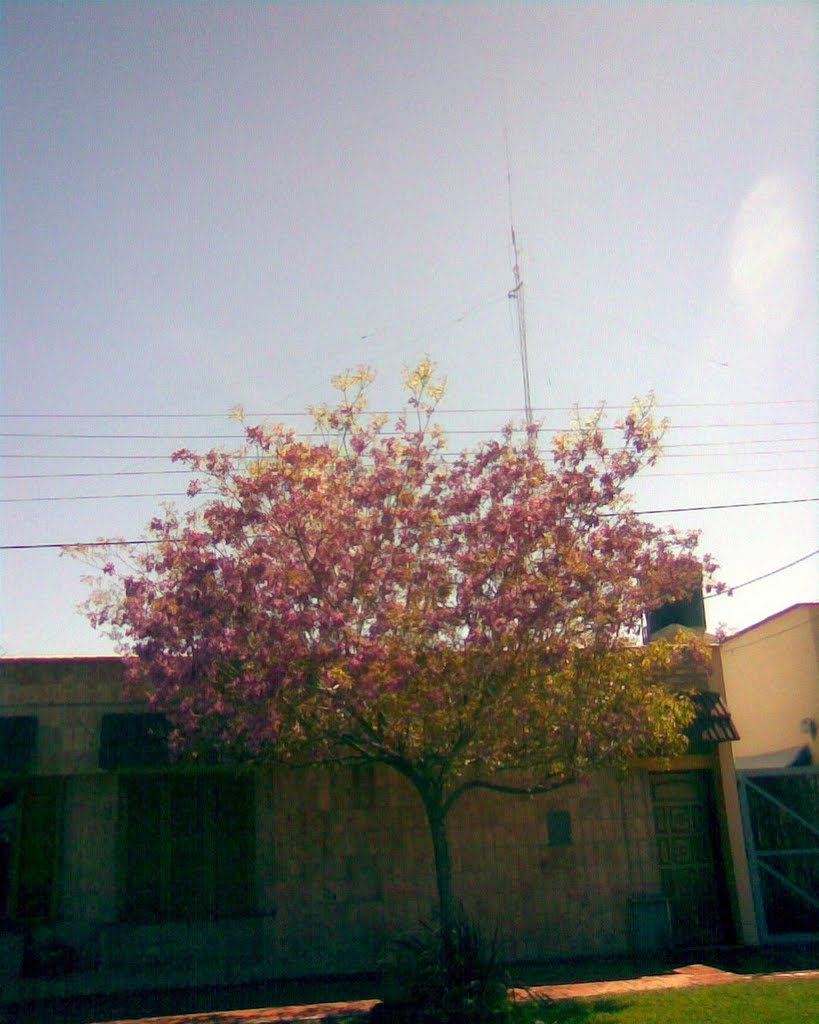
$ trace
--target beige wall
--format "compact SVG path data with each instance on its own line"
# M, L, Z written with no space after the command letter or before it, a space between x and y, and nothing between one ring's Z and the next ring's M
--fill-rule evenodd
M741 739L733 745L734 758L754 757L807 745L811 745L814 764L819 760L819 745L816 738L802 730L801 723L808 718L819 724L819 604L801 604L763 621L724 641L719 648L723 681L728 705Z
M730 742L717 745L716 760L720 810L720 823L722 844L727 863L729 895L737 940L740 944L757 945L759 938L752 893L744 831L742 822L736 778L735 764Z

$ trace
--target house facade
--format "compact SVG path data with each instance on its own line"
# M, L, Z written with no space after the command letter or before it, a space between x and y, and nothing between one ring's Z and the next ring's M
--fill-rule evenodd
M819 719L819 602L796 604L732 635L721 643L719 649L723 685L740 738L733 748L738 768L775 768L819 763L819 739L816 732Z
M420 802L408 782L387 768L239 768L168 764L162 718L122 697L122 663L114 658L0 659L0 990L7 1002L48 996L372 971L393 939L431 918L435 897L432 849ZM473 791L456 805L450 818L455 895L484 926L498 931L504 956L516 962L582 955L613 955L665 946L755 940L738 815L730 754L730 724L720 693L700 679L703 699L690 754L671 761L644 762L622 780L609 775L537 798Z
M819 937L819 744L816 727L819 720L819 604L800 602L725 639L715 653L712 673L726 695L740 738L733 746L742 822L756 928L761 942L816 942Z

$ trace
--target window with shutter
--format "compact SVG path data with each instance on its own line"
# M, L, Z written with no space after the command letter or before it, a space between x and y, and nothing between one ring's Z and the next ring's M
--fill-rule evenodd
M254 808L252 778L211 773L198 775L138 775L121 777L121 915L127 921L185 920L237 916L253 911L253 855L255 843Z
M34 762L38 725L36 716L0 716L0 772L17 773L25 773L31 770Z
M35 778L12 784L0 785L0 918L33 922L53 919L56 915L62 793L62 780L54 778Z

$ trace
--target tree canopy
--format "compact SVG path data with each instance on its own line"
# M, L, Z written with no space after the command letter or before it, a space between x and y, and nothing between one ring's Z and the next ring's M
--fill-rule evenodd
M432 827L442 902L450 899L444 818L456 799L477 786L533 792L565 783L604 766L623 766L635 755L680 749L688 707L664 683L679 660L696 650L690 639L642 646L638 639L643 612L688 595L714 567L696 554L697 536L660 528L635 515L627 488L637 474L658 459L663 425L655 423L650 403L636 402L620 424L621 441L608 445L599 413L555 438L544 456L538 427L517 430L453 454L434 419L443 388L429 359L404 374L408 409L394 424L367 413L368 369L337 377L338 405L314 409L315 433L305 437L282 425L250 427L240 452L179 450L173 458L193 468L201 504L183 516L169 508L150 522L151 545L106 564L87 605L92 623L116 636L127 659L127 679L173 719L181 736L219 744L250 758L274 761L368 760L386 764L403 774L418 789Z

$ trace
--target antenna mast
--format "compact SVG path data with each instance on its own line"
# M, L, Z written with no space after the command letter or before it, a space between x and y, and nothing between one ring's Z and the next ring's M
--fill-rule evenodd
M520 274L520 261L513 219L510 164L509 159L508 132L504 126L504 135L506 152L509 213L514 264L513 266L514 286L508 293L508 298L514 302L516 311L518 332L518 343L523 382L525 416L527 425L531 426L533 422L529 377L524 294L524 283Z
M531 425L533 421L529 377L524 296L524 283L520 276L519 257L514 227L512 224L511 229L512 242L514 257L514 265L513 269L515 284L514 288L509 291L508 296L515 303L518 331L518 342L522 373L524 396L524 406L527 425Z

